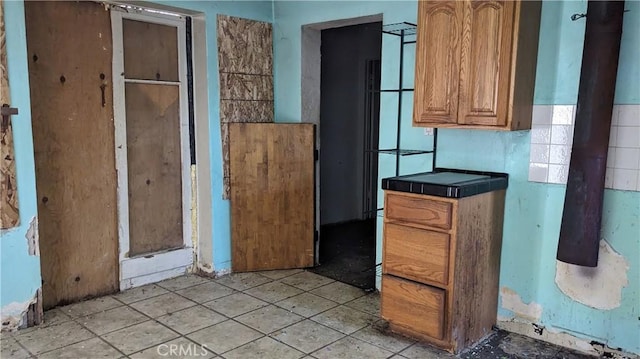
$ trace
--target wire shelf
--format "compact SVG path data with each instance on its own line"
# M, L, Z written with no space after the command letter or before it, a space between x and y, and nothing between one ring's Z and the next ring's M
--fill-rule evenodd
M412 23L406 22L402 22L396 23L391 24L383 25L382 30L383 33L391 34L393 35L400 36L404 33L405 36L414 35L417 33L417 25Z
M366 151L369 152L374 152L388 154L397 154L401 156L405 156L423 154L429 154L435 152L432 150L421 150L401 149L374 149Z

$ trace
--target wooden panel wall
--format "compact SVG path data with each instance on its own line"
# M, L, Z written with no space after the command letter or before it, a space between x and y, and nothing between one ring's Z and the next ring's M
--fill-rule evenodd
M229 198L229 178L230 174L229 165L229 123L246 122L260 123L265 122L273 122L274 114L273 89L273 67L272 24L223 15L218 15L217 20L219 72L220 80L220 112L224 177L224 190L223 195L225 199Z
M130 244L129 255L134 256L183 246L182 185L180 134L179 87L170 85L144 84L126 83L127 144L128 179L129 187L129 230Z
M234 272L311 267L314 263L314 154L314 124L271 124L235 123L230 125L231 153L231 184L232 266Z
M179 81L178 60L178 45L176 27L126 19L122 19L123 31L123 47L125 78L130 79L141 79L163 81Z
M0 206L0 228L4 229L13 227L17 225L19 221L19 214L17 196L17 185L13 138L13 134L10 116L7 121L3 121L0 125ZM3 0L0 0L0 106L7 104L11 104L10 99L8 76L7 57L3 4Z
M118 291L118 248L116 206L116 184L112 87L112 43L110 15L103 5L92 2L49 1L37 2L27 1L25 5L36 173L44 308ZM105 86L103 105L102 86Z

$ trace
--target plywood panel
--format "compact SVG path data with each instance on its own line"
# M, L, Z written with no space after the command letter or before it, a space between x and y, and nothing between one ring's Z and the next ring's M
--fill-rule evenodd
M19 221L19 212L17 196L17 185L12 124L9 116L5 122L4 119L0 125L0 206L0 228L4 229L13 227L17 225ZM11 104L9 90L6 43L6 35L4 21L3 1L0 0L0 106L7 104Z
M178 62L178 50L177 31L176 27L126 19L122 20L125 77L129 79L138 79L168 81L179 81Z
M312 124L265 124L229 123L231 178L232 266L233 272L308 267L314 264L314 156L314 129Z
M273 122L273 101L249 101L227 100L221 100L220 106L221 112L221 122L226 123L240 122L247 123L256 123Z
M252 75L236 73L220 73L220 94L221 100L260 100L273 101L273 79L270 74L264 75Z
M218 29L219 66L220 72L233 73L238 73L260 75L272 74L273 64L273 56L272 25L269 23L223 15L218 15Z
M227 134L226 123L250 122L254 123L273 122L274 114L273 90L272 24L218 14L217 20L219 74L220 78L220 116L221 124L224 180L223 197L229 199L229 140Z
M130 256L149 253L172 248L178 248L183 245L182 222L182 192L179 103L179 87L170 85L140 84L130 83L125 85L126 111L128 176L129 190L129 220Z
M118 290L118 247L116 209L116 184L112 89L109 81L112 77L112 45L110 15L101 4L90 2L29 2L25 3L29 74L39 216L39 230L44 307L48 308L56 305L113 292ZM104 107L101 86L105 86Z

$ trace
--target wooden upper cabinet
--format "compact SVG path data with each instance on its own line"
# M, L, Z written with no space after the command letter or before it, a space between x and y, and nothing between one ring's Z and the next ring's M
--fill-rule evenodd
M427 125L435 123L457 123L460 50L460 38L462 26L462 12L463 4L457 1L446 1L442 2L421 2L419 8L420 25L417 32L416 54L420 54L416 64L416 80L415 97L422 101L414 101L415 121Z
M541 5L539 1L465 1L452 2L419 1L414 104L414 126L517 130L530 128L535 78Z

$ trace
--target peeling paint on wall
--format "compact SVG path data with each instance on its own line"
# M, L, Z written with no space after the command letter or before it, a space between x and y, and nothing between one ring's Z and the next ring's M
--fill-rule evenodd
M39 242L38 217L33 217L30 222L29 228L28 228L25 236L28 244L28 254L35 256L40 256Z
M557 261L555 281L559 289L566 295L576 301L593 308L604 310L610 310L621 306L622 288L628 285L627 273L629 269L629 265L623 256L615 252L604 239L600 241L598 266L594 268L579 266Z
M502 308L513 312L519 317L526 319L533 322L539 322L543 309L539 304L532 302L528 304L525 304L517 293L508 287L501 287L500 292Z
M497 327L507 331L527 336L532 338L575 350L585 354L601 357L633 359L639 359L638 355L621 351L617 349L611 348L603 344L589 340L580 338L566 332L550 327L543 327L534 323L524 322L518 319L498 318Z
M6 305L0 309L0 311L2 318L2 332L8 332L17 330L22 326L24 322L31 305L38 303L39 294L41 290L38 288L31 299L25 302L13 302Z

